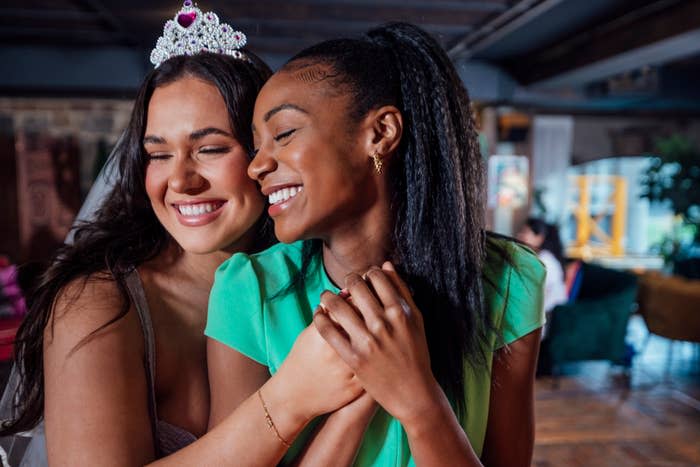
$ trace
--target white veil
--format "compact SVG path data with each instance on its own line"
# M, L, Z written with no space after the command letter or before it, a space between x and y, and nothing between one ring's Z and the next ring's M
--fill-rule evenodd
M44 467L48 465L45 442L43 420L35 428L30 431L0 439L0 464L4 467ZM119 175L119 163L117 154L124 136L122 134L94 182L75 219L74 226L81 222L88 222L93 219L107 196L115 185ZM0 420L7 420L12 416L13 401L19 382L19 373L14 363L0 402ZM65 243L69 244L73 242L75 227L66 236Z
M114 186L118 177L118 162L117 152L121 145L124 135L122 134L99 173L81 207L74 221L74 225L80 222L86 222L92 220L106 197ZM72 229L65 238L65 243L72 244L74 235L74 229Z

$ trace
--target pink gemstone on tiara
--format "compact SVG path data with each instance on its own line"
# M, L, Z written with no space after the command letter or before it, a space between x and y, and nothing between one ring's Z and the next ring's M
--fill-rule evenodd
M246 60L246 57L239 49L245 46L247 37L243 33L232 28L228 24L220 23L218 16L213 12L203 12L193 4L192 0L185 0L181 9L175 15L173 19L166 22L162 36L158 38L155 48L151 52L150 60L156 68L162 63L172 57L180 55L192 55L203 52L216 52Z
M196 12L192 11L192 12L178 14L177 19L178 24L184 28L187 28L193 24L197 16Z

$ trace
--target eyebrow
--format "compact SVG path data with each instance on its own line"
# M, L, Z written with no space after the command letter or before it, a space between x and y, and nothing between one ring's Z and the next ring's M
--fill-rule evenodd
M283 110L294 110L308 115L308 111L294 104L290 103L284 103L270 110L264 115L263 120L266 122L270 120L275 114Z
M233 138L233 135L225 131L218 128L212 127L208 127L206 128L200 129L193 132L188 136L191 141L195 141L203 138L206 136L213 134L221 135ZM166 139L162 137L153 135L145 135L143 142L144 145L149 144L166 144Z
M165 144L166 140L163 138L158 136L150 135L146 135L145 137L144 135L143 143L144 145L149 144Z

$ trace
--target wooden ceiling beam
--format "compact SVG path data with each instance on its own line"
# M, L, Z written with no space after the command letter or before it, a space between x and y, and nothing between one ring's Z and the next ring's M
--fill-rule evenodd
M330 21L312 20L303 21L274 19L263 21L253 18L238 18L230 23L250 36L277 37L315 38L319 39L335 37L359 35L381 23L374 21ZM432 34L437 35L457 35L467 32L472 28L468 25L452 25L420 23L420 26Z
M220 16L230 19L231 23L236 23L236 18L256 18L262 23L275 20L292 20L301 22L310 21L362 21L379 23L399 20L420 23L448 25L456 26L461 25L470 25L482 20L488 13L481 11L458 9L417 8L408 6L399 6L389 7L378 5L361 9L349 4L339 4L327 3L322 6L308 1L290 2L279 2L274 0L269 2L248 2L244 4L225 3L220 10Z
M634 63L632 54L636 51L650 50L653 54L637 54L637 60L652 59L663 60L663 52L655 44L665 47L669 57L677 58L678 53L693 54L693 48L680 50L674 38L682 39L684 34L693 36L696 31L700 34L700 0L662 0L645 6L594 28L561 41L554 45L502 64L520 83L528 85L535 83L552 85L561 84L564 75L584 72L588 69L601 76L605 74L605 64L610 75L621 72L620 67L631 69L653 63ZM700 40L694 50L700 53ZM616 60L616 57L627 57L624 61ZM594 75L589 73L588 80ZM663 45L667 40L667 46Z
M484 0L480 1L458 0L449 1L441 0L368 0L294 0L294 6L325 8L332 6L347 6L357 9L398 8L408 8L424 11L428 10L445 9L453 11L466 11L486 13L499 13L508 9L511 2L507 0ZM270 9L289 4L289 1L281 0L265 0L264 5ZM247 0L230 0L225 3L230 6L248 6L251 2Z

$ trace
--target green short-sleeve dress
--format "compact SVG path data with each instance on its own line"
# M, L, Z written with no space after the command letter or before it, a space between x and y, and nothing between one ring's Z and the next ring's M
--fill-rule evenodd
M261 253L253 255L237 254L221 265L217 272L210 298L206 335L227 345L269 368L271 375L275 373L291 349L299 333L310 324L321 293L325 290L339 291L326 274L319 255L312 261L303 291L280 294L300 270L302 243L278 244ZM468 369L465 384L466 410L461 422L476 453L481 454L488 420L491 362L492 352L542 326L544 322L542 289L546 270L531 250L504 239L491 239L484 270L484 296L495 326L501 336L493 333L490 342L488 367L477 371ZM399 422L380 409L365 433L355 465L364 466L400 467L413 465L406 435ZM291 460L307 441L311 431L309 427L296 441L282 464Z

